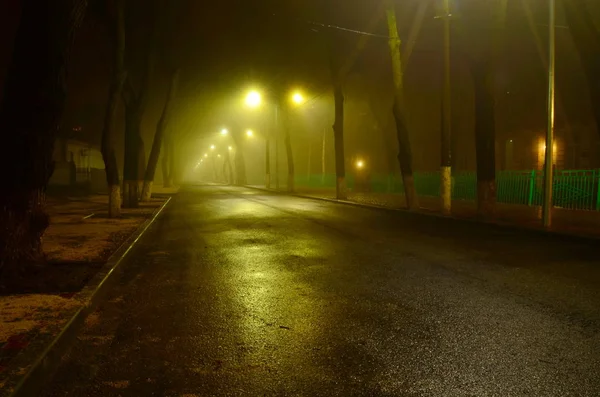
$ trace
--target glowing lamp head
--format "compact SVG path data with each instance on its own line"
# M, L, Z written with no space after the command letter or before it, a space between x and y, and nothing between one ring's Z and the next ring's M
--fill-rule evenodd
M204 156L205 158L208 157L208 154L205 153Z
M299 92L295 92L292 96L292 100L294 103L299 105L300 104L304 103L304 96Z
M229 146L228 149L230 152L232 150L232 146Z
M262 99L260 93L256 91L250 91L246 97L246 104L250 107L254 108L260 106Z
M212 150L216 149L215 148L215 145L211 145L210 148Z
M362 160L358 160L356 163L356 167L359 169L363 169L365 165L364 161Z
M223 135L227 135L228 134L228 130L225 128L224 127L221 131L222 136Z
M248 137L253 137L254 134L252 130L248 130L247 129L246 134Z

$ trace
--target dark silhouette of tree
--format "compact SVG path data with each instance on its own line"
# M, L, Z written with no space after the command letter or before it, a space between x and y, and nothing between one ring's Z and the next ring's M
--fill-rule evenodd
M172 74L168 89L166 98L162 113L157 125L152 147L145 173L144 182L141 195L142 201L149 201L151 197L152 187L159 158L164 135L166 130L174 99L176 95L179 76L179 68L172 73Z
M396 130L399 147L398 160L402 175L407 207L412 210L417 210L419 207L418 199L414 182L412 154L406 118L406 107L404 91L404 78L403 74L404 70L400 48L400 39L398 34L396 18L396 8L392 0L386 0L387 9L386 12L388 24L389 37L389 44L392 61L392 67L394 87L394 100L392 108L396 126Z
M54 144L65 103L67 90L66 85L67 65L75 34L83 19L87 6L87 0L23 0L20 25L16 36L12 60L5 84L3 100L0 110L0 129L3 139L0 149L0 169L3 175L0 196L0 270L3 278L25 273L30 265L43 263L44 257L40 240L50 221L45 211L47 184L54 167L53 154Z
M126 21L129 25L127 31L131 37L140 32L146 33L143 37L138 39L142 44L129 40L126 48L127 74L123 94L123 98L125 106L124 168L123 199L123 206L127 208L134 208L138 206L139 199L144 177L146 164L144 143L142 136L141 126L149 98L150 84L155 65L156 53L156 28L157 8L154 1L142 8L141 3L132 2L127 10ZM135 87L136 74L140 74L138 88ZM139 68L135 68L136 63Z
M124 65L125 49L125 29L124 6L123 0L115 0L113 4L115 16L112 25L114 52L114 63L107 107L105 115L102 137L102 152L105 168L108 190L109 188L109 204L108 213L111 218L120 216L121 202L121 195L120 180L115 145L117 137L116 125L118 108L120 103L126 76Z
M484 3L476 0L468 0L463 5L463 17L457 22L460 40L469 66L473 82L475 107L474 111L475 119L475 139L477 178L477 201L478 215L483 218L491 216L495 210L496 200L496 155L495 151L496 129L496 101L494 89L494 79L503 54L503 43L507 0L495 0Z
M584 72L588 81L588 87L592 108L593 115L596 123L598 133L600 133L600 33L591 16L593 13L593 7L586 0L569 0L562 2L570 32L580 57ZM595 6L597 12L599 6Z

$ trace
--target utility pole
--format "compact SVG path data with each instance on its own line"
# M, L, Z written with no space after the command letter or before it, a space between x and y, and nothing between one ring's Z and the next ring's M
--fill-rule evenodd
M556 48L555 41L555 15L556 7L555 0L549 0L549 51L548 74L548 91L547 128L545 154L544 185L544 193L542 217L543 226L547 228L551 227L552 219L552 204L553 182L553 160L554 132L555 106L555 52Z
M451 15L450 4L450 0L444 0L444 13L443 17L444 23L444 37L443 41L444 47L443 97L442 104L441 154L441 179L440 194L442 203L442 213L445 215L451 215L452 183L452 175L451 164L452 166L451 151L451 89L451 34L450 21Z

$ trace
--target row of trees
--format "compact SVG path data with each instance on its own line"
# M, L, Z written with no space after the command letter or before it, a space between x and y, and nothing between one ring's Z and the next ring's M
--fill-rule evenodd
M102 149L110 195L109 217L120 216L121 196L125 207L136 207L140 199L149 200L161 149L166 148L163 158L163 179L168 186L173 176L173 143L166 131L177 90L179 68L168 65L170 79L162 113L157 125L150 156L146 163L141 124L149 97L151 75L155 69L157 53L168 48L171 22L168 18L173 12L171 3L163 0L154 0L141 5L121 0L75 0L23 0L22 4L21 21L16 35L12 60L7 76L0 113L0 129L4 140L0 148L0 165L4 180L0 193L0 278L21 277L32 266L43 264L45 259L40 240L49 223L45 209L47 185L54 168L53 151L67 94L66 83L67 69L75 35L87 13L95 13L107 23L113 40L114 62L102 137ZM125 157L122 183L118 166L116 146L119 138L118 127L121 102L125 108L124 135ZM133 52L141 46L128 46L126 38L145 25L149 27L140 55ZM136 21L135 17L142 10L147 10L143 21Z
M4 136L0 149L0 170L3 182L0 187L0 271L3 275L24 272L29 264L44 263L41 238L49 222L45 210L45 189L53 170L53 148L66 98L66 72L74 36L88 8L87 0L23 0L21 18L0 110L0 130ZM168 15L174 12L168 0L155 0L141 4L119 0L95 0L93 12L102 10L113 37L114 59L103 133L102 148L111 195L110 216L119 216L121 196L125 206L135 206L140 198L148 199L162 150L168 155L163 155L163 179L168 183L173 174L173 141L168 131L168 121L176 95L179 71L172 61L168 66L169 88L147 162L141 132L141 122L150 96L150 83L158 59L170 59L164 52L174 40L166 33L173 31ZM475 95L474 108L479 210L482 216L493 212L496 194L495 179L495 97L492 83L504 58L505 16L509 0L463 0L461 4L461 18L453 23L454 46L469 64ZM384 0L364 29L369 32L385 16L388 24L390 59L393 66L394 102L390 109L396 124L396 139L399 145L398 158L410 208L416 208L418 204L412 181L412 160L406 112L403 71L408 63L416 33L406 40L397 30L395 1ZM590 98L596 122L600 132L600 80L596 72L600 67L600 32L591 16L591 2L584 0L566 0L561 3L589 83ZM368 44L368 36L361 36L350 53L341 53L337 31L329 28L327 35L331 81L335 103L334 131L338 198L345 198L344 139L344 83L358 56ZM122 102L125 109L125 156L122 185L119 171L115 147L118 140L119 110ZM324 19L334 22L338 9L332 0L324 3ZM144 27L142 45L129 45L136 31ZM417 32L423 8L419 8L412 32ZM431 8L434 0L419 2ZM236 166L243 167L243 159L236 159Z
M165 134L176 95L180 71L172 65L168 65L170 78L162 112L156 127L150 155L147 162L141 127L143 118L149 101L152 76L156 68L157 54L170 43L167 39L172 33L166 30L170 27L167 11L173 6L161 0L155 0L145 6L149 13L143 22L149 26L141 54L137 54L141 63L139 76L135 76L135 67L128 68L125 61L128 54L132 65L135 59L133 51L128 52L126 42L127 33L140 26L126 26L126 9L124 0L114 0L106 3L107 7L106 20L113 34L114 61L110 91L106 111L102 141L102 151L106 169L106 176L109 189L109 217L119 217L121 207L138 207L138 200L149 201L161 151L163 147L163 180L165 185L169 186L173 175L172 142ZM118 135L116 126L119 106L122 100L125 111L124 158L123 183L121 183L115 151L115 146ZM133 81L138 81L137 88ZM123 192L119 189L123 186Z
M481 217L487 217L494 212L496 200L496 161L495 154L496 132L496 96L494 82L507 57L505 41L507 25L506 20L509 0L496 0L490 1L468 0L461 3L461 14L452 24L452 56L461 56L469 67L474 91L474 108L478 211ZM394 98L391 110L396 124L396 138L399 146L398 159L409 209L418 209L418 199L412 177L413 172L412 157L406 113L406 103L411 100L404 93L404 71L409 61L413 46L421 27L426 8L435 6L434 0L423 1L413 15L410 36L401 40L396 20L396 1L384 0L376 11L373 18L364 26L367 32L374 31L377 22L385 15L387 20L394 89ZM558 2L562 6L589 84L590 98L596 122L600 133L600 79L597 73L600 67L600 31L592 18L591 5L587 0ZM330 61L335 104L335 121L333 126L335 142L337 185L337 198L346 198L343 133L344 107L344 79L360 53L365 47L370 36L362 36L357 41L354 52L341 55L335 51L337 38L335 31L329 31ZM450 148L448 122L441 126L442 138L442 168L450 165ZM541 42L531 15L530 4L525 0L510 0L529 11L530 30L537 39L542 63L547 67ZM444 87L446 91L440 109L449 113L450 87ZM335 9L329 8L325 15L328 20L335 20ZM454 13L447 9L440 14L446 19ZM378 121L381 131L385 130L384 121ZM447 38L450 36L450 23L447 19ZM543 12L547 12L546 4L540 4ZM384 114L377 118L385 121ZM402 49L401 42L408 44Z

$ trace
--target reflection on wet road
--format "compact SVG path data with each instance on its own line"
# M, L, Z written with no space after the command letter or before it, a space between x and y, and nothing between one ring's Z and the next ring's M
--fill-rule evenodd
M142 244L107 303L93 314L45 395L50 396L480 396L594 396L600 389L599 287L600 266L596 244L431 217L345 206L233 187L197 186L182 191Z

